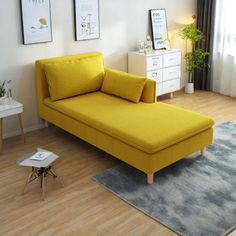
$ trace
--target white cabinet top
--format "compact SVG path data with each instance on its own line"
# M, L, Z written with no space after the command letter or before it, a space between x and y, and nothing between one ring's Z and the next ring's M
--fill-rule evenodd
M0 118L1 118L13 115L18 114L23 112L23 104L20 103L12 99L8 102L4 104L0 104Z
M136 51L128 52L134 54L141 56L148 57L152 57L166 54L170 53L174 53L181 52L181 49L170 49L166 50L162 49L164 50L154 50L150 53L141 53L138 51Z

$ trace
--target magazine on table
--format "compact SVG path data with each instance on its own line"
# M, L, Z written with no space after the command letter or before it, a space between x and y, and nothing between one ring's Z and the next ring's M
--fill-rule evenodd
M51 154L52 156L52 152L44 151L39 151L37 152L29 158L31 159L29 160L33 160L42 161L49 157Z

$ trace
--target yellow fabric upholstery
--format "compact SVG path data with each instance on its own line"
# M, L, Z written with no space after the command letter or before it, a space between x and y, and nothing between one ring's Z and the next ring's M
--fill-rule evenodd
M149 79L147 79L144 87L140 101L147 103L155 103L156 101L156 81Z
M100 92L96 92L88 94L54 102L49 99L44 100L46 105L56 110L88 125L122 141L147 153L154 153L210 128L213 124L212 120L208 118L186 110L162 103L150 104L145 103L133 104L128 101Z
M111 69L106 68L103 82L101 90L103 92L117 96L128 100L133 102L138 103L141 97L142 93L146 80L146 78L134 75L119 71Z
M149 154L131 146L117 139L87 125L82 122L76 120L47 106L43 106L41 111L42 117L46 120L67 131L79 137L93 145L116 157L121 160L146 173L154 173L159 170L171 164L196 151L199 150L212 143L213 132L212 128L195 135L174 145L153 154Z
M99 90L102 84L103 78L104 73L103 60L101 55L97 55L95 56L91 56L79 59L70 60L65 62L58 62L54 63L46 64L44 69L46 74L51 99L54 101L65 98L71 97L77 95L95 91Z
M38 100L40 117L83 139L84 140L148 174L154 173L159 170L212 143L213 135L213 122L210 118L166 104L160 103L155 103L155 81L150 80L146 80L139 103L135 104L126 100L110 95L98 91L69 98L63 100L53 101L50 97L47 81L45 75L45 65L53 63L64 62L101 55L100 53L95 52L91 53L36 61L36 73Z
M48 85L46 77L44 67L45 69L45 65L53 63L64 62L70 61L73 60L79 60L85 58L97 56L101 56L102 54L99 52L90 52L92 53L87 53L83 54L73 55L61 57L52 58L40 60L36 61L35 66L36 64L36 73L35 71L36 79L37 92L38 98L38 103L39 113L41 116L41 111L43 104L43 100L48 97L50 97Z

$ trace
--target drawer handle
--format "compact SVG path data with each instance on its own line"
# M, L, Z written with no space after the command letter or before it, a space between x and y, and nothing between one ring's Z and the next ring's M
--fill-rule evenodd
M153 65L158 65L160 59L158 58L154 58L152 59L153 61Z
M152 77L157 77L158 75L158 73L157 72L153 72L152 75Z
M157 61L161 59L162 58L152 58L153 62L155 59Z
M168 87L170 88L175 87L175 84L170 84Z
M153 66L157 66L158 65L158 61L153 61Z

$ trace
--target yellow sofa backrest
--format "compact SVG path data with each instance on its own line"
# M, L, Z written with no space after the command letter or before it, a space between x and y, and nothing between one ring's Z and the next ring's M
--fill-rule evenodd
M47 80L45 75L44 66L47 64L62 62L70 61L72 60L85 58L97 56L101 56L103 55L99 52L93 52L89 53L75 55L67 56L52 58L40 60L36 61L36 82L38 99L39 111L43 103L44 99L50 96L48 86ZM152 103L156 101L156 95L155 97L156 91L156 82L152 80L148 79L147 78L146 84L145 84L141 98L141 101L149 103Z
M62 62L70 61L72 60L79 59L96 56L101 56L103 55L99 52L90 52L92 53L88 53L75 55L60 57L52 58L41 60L36 61L36 82L38 98L39 105L42 105L44 99L50 96L49 92L48 85L44 69L44 66L47 64Z

